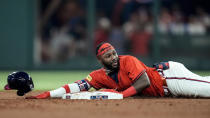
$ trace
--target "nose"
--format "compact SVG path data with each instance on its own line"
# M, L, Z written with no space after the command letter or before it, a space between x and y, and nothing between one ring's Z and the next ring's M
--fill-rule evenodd
M112 55L112 61L118 60L117 59L117 55Z

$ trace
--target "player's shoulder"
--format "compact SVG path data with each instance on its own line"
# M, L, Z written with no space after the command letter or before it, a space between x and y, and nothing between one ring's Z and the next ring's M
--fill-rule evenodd
M99 76L103 74L104 74L104 69L103 68L95 70L90 73L91 76Z
M120 61L124 62L124 61L137 60L139 60L135 57L130 55L120 55L119 57Z
M104 71L102 67L101 69L95 70L90 73L86 78L86 80L90 81L89 82L93 80L95 81L100 80L100 78L104 77L105 72Z
M133 56L129 55L121 55L123 56L119 56L120 62L120 67L131 66L133 66L137 64L142 64L142 62L137 58Z

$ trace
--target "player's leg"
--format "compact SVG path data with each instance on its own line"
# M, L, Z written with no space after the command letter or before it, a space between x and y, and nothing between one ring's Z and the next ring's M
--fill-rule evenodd
M176 96L193 97L210 97L210 81L206 81L199 79L201 80L196 79L186 78L178 78L172 79L174 78L170 79L172 78L166 80L168 87L169 91L173 94L172 95Z
M164 76L169 77L181 77L196 78L200 78L201 76L194 73L189 70L181 63L177 62L169 61L169 69L163 71L164 75Z
M210 76L203 76L203 78L208 79L210 80Z
M210 97L210 79L206 79L205 77L202 77L194 73L193 73L186 68L183 64L175 62L169 62L169 67L171 67L167 70L166 70L163 72L166 78L166 83L167 81L168 88L173 95L177 96L181 96L192 97L192 96L197 97Z

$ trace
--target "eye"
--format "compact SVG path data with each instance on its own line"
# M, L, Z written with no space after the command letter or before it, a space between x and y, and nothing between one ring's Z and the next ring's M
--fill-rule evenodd
M113 55L116 55L116 52L113 52Z
M104 57L106 58L110 58L111 56L112 55L108 54Z

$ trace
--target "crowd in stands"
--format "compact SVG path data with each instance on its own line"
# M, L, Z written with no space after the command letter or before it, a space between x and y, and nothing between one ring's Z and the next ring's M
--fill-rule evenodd
M98 13L96 9L96 17L94 39L94 47L98 44L102 42L109 42L115 47L119 54L125 54L130 53L134 55L147 56L150 54L150 49L154 26L154 19L151 7L142 3L144 5L135 6L135 9L129 10L130 9L128 0L124 0L115 3L112 8L110 8L112 12L107 15L106 11L100 10ZM43 24L42 22L41 33L42 45L41 58L43 62L57 61L62 62L71 58L75 56L81 56L87 55L88 44L86 45L89 39L87 39L87 21L86 17L87 12L79 2L75 0L64 1L66 2L56 3L51 3L51 5L48 5L49 9L45 9L44 15L49 17L45 19ZM165 7L161 7L158 16L158 29L161 34L182 35L186 34L193 35L206 35L210 30L210 14L200 7L195 8L195 12L191 14L186 15L179 7L179 5L175 5L170 8ZM54 6L54 10L49 10L53 8ZM50 14L49 12L53 12Z

